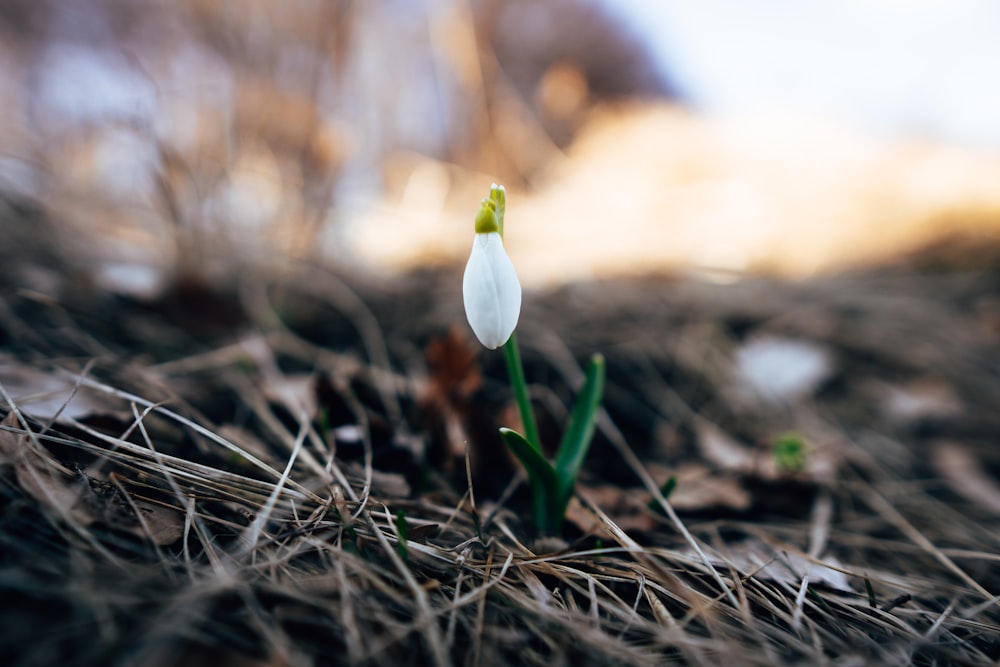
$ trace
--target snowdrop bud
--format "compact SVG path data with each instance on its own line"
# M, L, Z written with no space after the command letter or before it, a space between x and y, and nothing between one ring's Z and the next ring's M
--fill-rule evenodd
M505 190L504 186L493 183L491 186L489 200L493 203L493 207L499 224L499 233L503 238L504 228L505 205L506 201Z
M521 287L514 268L505 251L493 202L484 199L475 224L476 231L471 254L465 270L463 282L463 295L467 319L480 342L489 349L495 349L507 342L516 327L521 304Z
M481 202L481 207L475 219L475 230L476 234L482 234L494 232L500 233L500 226L498 217L496 211L496 205L493 200L484 198Z

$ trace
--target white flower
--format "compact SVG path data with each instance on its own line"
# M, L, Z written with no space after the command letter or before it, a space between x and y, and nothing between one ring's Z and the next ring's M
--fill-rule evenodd
M504 249L502 238L497 231L475 233L472 250L463 278L463 296L467 318L477 338L487 349L495 349L507 342L517 325L521 303L521 287L514 268Z

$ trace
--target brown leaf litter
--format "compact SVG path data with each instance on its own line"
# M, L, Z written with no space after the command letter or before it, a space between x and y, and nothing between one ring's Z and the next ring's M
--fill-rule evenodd
M519 664L643 665L664 663L765 665L828 661L986 664L1000 656L998 586L996 411L1000 385L989 364L1000 344L989 319L997 281L990 271L937 274L898 268L795 284L759 278L724 286L665 277L572 286L527 295L520 338L545 446L557 442L588 353L601 349L609 363L605 411L560 540L538 540L530 523L530 500L522 477L496 436L496 426L516 420L500 356L481 352L464 332L456 275L428 273L395 284L343 278L339 289L319 294L320 273L281 286L246 287L245 329L193 332L136 302L118 301L114 318L93 318L94 304L4 295L0 326L7 392L0 441L2 505L0 575L0 623L25 639L44 620L59 641L19 640L15 648L29 663L107 664L107 655L131 655L148 664L166 664L178 656L224 655L235 664ZM782 466L776 444L791 433L801 445L802 466Z

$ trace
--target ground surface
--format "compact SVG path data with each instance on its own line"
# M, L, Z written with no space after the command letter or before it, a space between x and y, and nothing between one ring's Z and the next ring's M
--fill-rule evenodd
M0 634L4 665L165 665L458 664L462 665L831 664L990 664L1000 658L1000 411L1000 264L991 250L944 247L887 268L793 284L754 277L722 286L676 276L576 285L526 296L519 334L545 442L555 442L587 355L600 350L608 360L606 411L561 539L537 539L530 521L528 492L495 433L499 424L516 424L501 357L473 345L462 317L457 270L377 281L315 268L278 280L247 273L230 284L184 276L154 300L141 302L94 290L40 226L9 229L0 267L0 413ZM672 477L677 481L667 503L658 490Z

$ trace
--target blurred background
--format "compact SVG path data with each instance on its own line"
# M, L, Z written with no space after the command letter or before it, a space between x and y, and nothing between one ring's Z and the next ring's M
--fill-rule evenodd
M4 0L0 14L0 225L33 217L50 221L54 244L107 290L152 297L179 274L219 279L244 269L288 271L305 261L376 274L464 261L471 241L471 219L493 180L509 188L508 248L526 284L540 286L613 275L681 270L729 281L750 270L804 276L891 260L934 244L960 239L978 248L1000 240L1000 6L990 0L842 0L811 3L654 0L372 0L242 0ZM55 279L41 267L30 278L41 287Z

